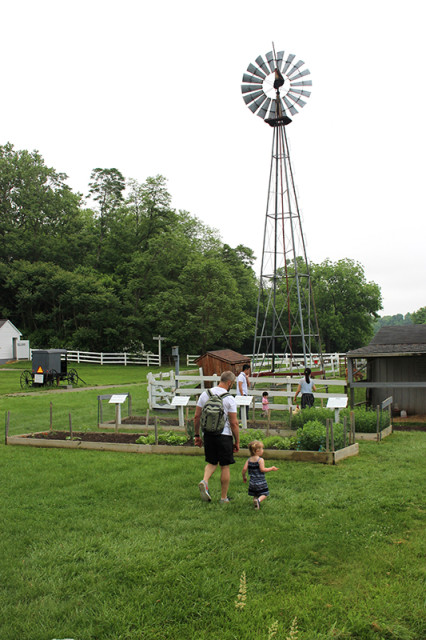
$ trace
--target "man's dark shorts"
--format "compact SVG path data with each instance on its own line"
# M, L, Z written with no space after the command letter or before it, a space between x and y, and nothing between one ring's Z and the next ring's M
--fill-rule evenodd
M206 462L216 466L218 463L222 466L226 466L234 463L235 461L233 455L233 437L226 435L213 435L205 433L203 437L204 441L205 457Z

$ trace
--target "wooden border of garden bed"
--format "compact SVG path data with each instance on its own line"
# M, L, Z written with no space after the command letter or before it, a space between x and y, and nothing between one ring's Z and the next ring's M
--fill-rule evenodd
M50 440L31 437L33 433L12 436L8 436L6 445L32 446L46 448L60 448L128 452L146 454L172 454L196 456L204 456L204 448L161 445L125 444L90 442L79 440ZM357 442L343 449L333 452L298 451L290 450L264 450L264 458L268 459L311 462L327 464L335 464L339 461L359 454L359 446ZM235 456L246 458L250 456L249 449L241 449Z
M384 428L381 432L377 433L361 433L355 432L355 438L362 441L379 441L392 434L393 433L393 429L392 425L387 426L389 427Z

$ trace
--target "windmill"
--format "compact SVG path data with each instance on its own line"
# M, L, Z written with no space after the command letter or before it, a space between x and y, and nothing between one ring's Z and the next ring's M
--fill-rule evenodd
M271 371L276 371L277 353L286 352L293 362L294 354L303 354L304 367L311 363L311 354L319 354L322 362L319 332L312 290L310 272L293 174L286 131L286 126L292 122L289 115L294 116L306 103L312 82L308 77L311 73L294 54L286 54L283 50L276 53L273 45L273 50L256 58L255 62L250 64L243 76L241 89L244 101L250 110L264 120L273 130L273 135L267 206L265 219L255 334L253 345L253 366L256 370L264 367L266 357L271 357Z

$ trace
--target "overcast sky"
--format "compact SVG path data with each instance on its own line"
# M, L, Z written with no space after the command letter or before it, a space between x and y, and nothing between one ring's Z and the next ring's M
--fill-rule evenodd
M312 95L287 129L309 260L315 262L352 257L363 265L367 279L382 287L383 315L412 312L426 305L426 233L424 187L426 135L424 4L421 0L321 0L276 1L220 0L208 4L197 0L129 1L0 0L1 52L0 144L13 143L16 149L38 150L48 165L68 175L71 188L86 195L91 169L116 167L127 177L143 182L148 176L165 175L175 209L184 209L220 231L223 241L233 246L242 243L261 255L273 130L244 105L239 87L248 64L274 47L303 59L313 81Z

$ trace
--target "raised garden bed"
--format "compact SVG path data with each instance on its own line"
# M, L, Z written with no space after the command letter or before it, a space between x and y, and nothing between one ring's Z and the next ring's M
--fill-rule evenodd
M46 431L7 437L7 445L13 445L78 449L86 449L106 451L116 451L149 454L176 454L181 455L204 456L204 449L196 447L189 443L179 446L163 444L159 445L139 444L134 443L140 436L146 434L138 433L132 434L120 432L116 433L92 432L74 432L71 440L68 432ZM318 451L303 451L264 449L264 459L273 459L314 462L328 464L335 464L339 461L359 454L359 445L356 443L334 452ZM250 454L249 450L244 448L239 451L235 456L247 458Z

